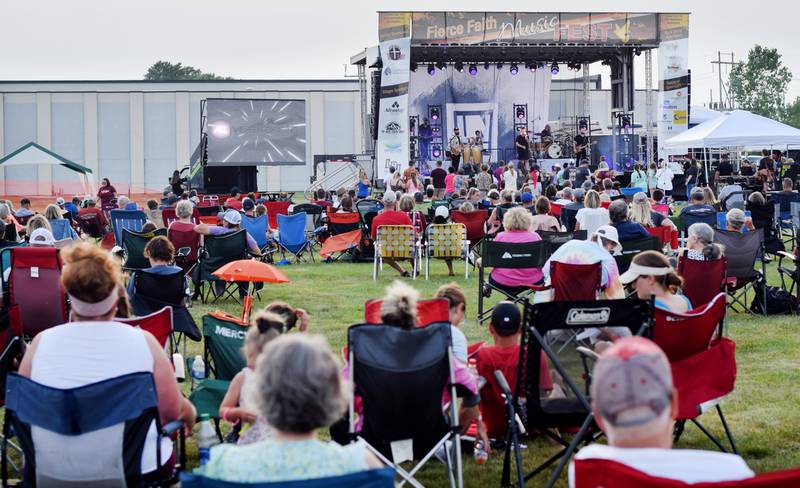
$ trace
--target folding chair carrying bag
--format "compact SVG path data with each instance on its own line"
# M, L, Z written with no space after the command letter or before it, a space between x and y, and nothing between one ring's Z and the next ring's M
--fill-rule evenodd
M390 468L382 468L363 471L341 476L313 479L263 483L241 483L224 481L207 478L200 475L181 473L181 487L186 488L394 488L395 471Z

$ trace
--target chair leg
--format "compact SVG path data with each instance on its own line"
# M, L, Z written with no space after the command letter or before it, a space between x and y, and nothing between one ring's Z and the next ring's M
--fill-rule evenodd
M729 442L733 453L738 455L739 453L725 417L720 406L717 404L715 407L719 416Z
M691 419L691 422L696 425L707 438L712 441L721 452L726 453L728 452L718 439L704 426L699 421L695 419Z
M677 444L684 430L685 426L685 420L677 420L674 426L673 433L673 444Z

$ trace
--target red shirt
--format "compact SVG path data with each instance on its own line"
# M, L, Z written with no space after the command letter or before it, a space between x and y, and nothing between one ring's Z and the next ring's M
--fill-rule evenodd
M481 390L480 410L489 436L493 438L503 438L507 429L507 419L504 401L501 397L501 391L494 376L494 371L501 370L514 394L516 389L518 364L520 352L520 345L515 345L510 347L489 346L481 348L476 354L477 368L478 374L488 381ZM546 357L542 352L540 360L540 375L539 384L541 390L551 390L553 387Z
M99 215L99 220L102 225L106 225L108 224L107 220L105 216L101 210L95 207L86 207L88 208L83 208L79 210L79 216L93 213Z
M405 212L393 210L384 210L374 218L371 225L371 233L373 240L376 236L378 227L382 225L406 225L411 226L412 224L411 220Z
M226 200L224 204L225 207L239 211L243 210L242 209L242 202L232 197Z

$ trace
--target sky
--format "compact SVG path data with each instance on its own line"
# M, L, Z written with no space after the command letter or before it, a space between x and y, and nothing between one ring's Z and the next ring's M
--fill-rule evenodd
M159 60L182 62L209 72L245 79L321 79L342 78L350 56L369 46L377 45L377 14L379 10L525 11L604 12L690 12L690 59L693 104L707 104L710 90L717 94L717 73L710 63L720 51L732 53L740 60L756 43L779 50L795 77L789 87L788 100L800 97L800 46L793 24L800 16L800 0L659 0L575 0L547 3L452 0L427 1L347 0L332 1L230 0L138 0L134 1L94 0L3 0L2 5L3 26L0 30L0 80L42 80L141 79L149 66ZM636 87L644 88L644 56L637 58ZM604 73L599 65L593 71Z

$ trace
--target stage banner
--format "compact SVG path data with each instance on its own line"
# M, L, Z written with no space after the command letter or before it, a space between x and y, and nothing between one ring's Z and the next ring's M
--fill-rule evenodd
M522 125L536 133L540 132L549 121L550 88L552 76L549 69L531 71L520 64L516 75L511 74L509 64L504 64L499 69L495 63L487 65L479 64L474 74L470 74L466 64L463 71L457 71L452 64L442 70L436 69L432 76L422 67L410 75L408 111L410 116L418 116L421 123L427 118L433 130L433 136L440 139L442 143L432 142L428 155L420 155L421 159L430 161L441 159L448 165L445 155L448 140L454 135L454 128L458 127L464 144L477 135L483 140L483 149L491 153L491 161L516 159L516 153L514 149L515 127ZM438 110L439 118L435 121L431 115L431 110ZM520 106L522 113L516 113L515 105Z
M406 166L409 160L408 107L408 97L410 66L410 36L402 38L388 40L380 42L380 52L383 66L382 70L378 125L378 136L376 152L377 172L377 178L385 179L390 167L402 168Z
M664 148L664 143L672 137L688 129L690 86L690 76L688 68L688 48L689 14L660 14L659 75L659 108L658 131L658 150L659 158L667 158L667 154Z

